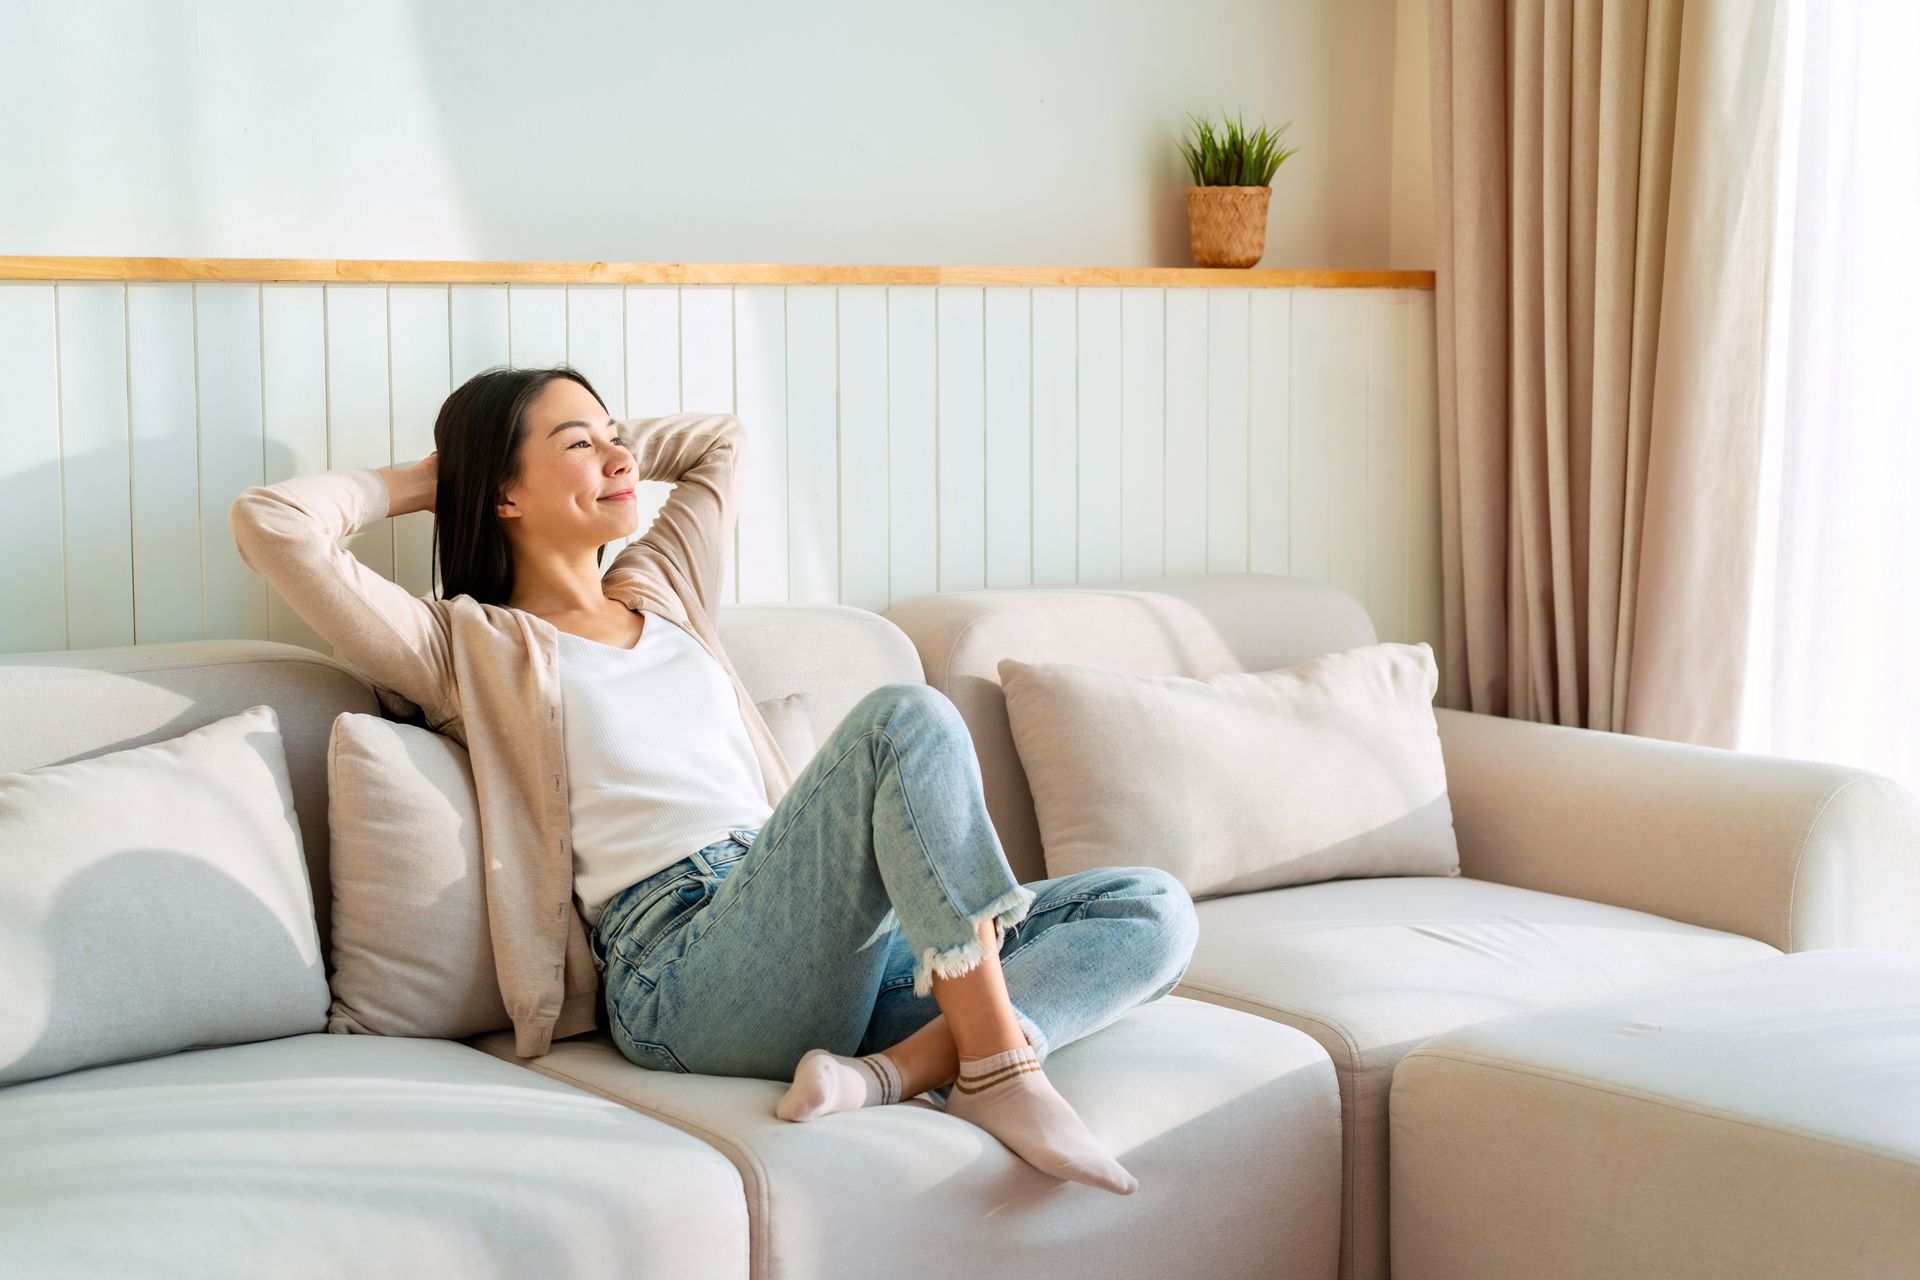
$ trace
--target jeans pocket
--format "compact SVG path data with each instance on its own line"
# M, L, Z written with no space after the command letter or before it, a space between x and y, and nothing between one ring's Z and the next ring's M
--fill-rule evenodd
M613 980L607 987L606 997L610 1035L627 1060L647 1069L688 1073L687 1069L661 1039L656 1025L657 993L651 977L624 963L618 963L609 970Z
M693 913L708 900L714 881L709 877L691 871L672 881L637 910L609 945L610 953L635 970L641 970L658 948L691 919Z

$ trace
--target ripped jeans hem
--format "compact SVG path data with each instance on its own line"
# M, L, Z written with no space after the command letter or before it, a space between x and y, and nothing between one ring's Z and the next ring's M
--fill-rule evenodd
M925 948L915 960L913 989L916 996L930 996L932 979L959 977L972 970L985 956L986 946L977 935L979 924L990 917L998 927L1011 927L1023 921L1037 894L1023 885L1016 886L966 918L969 936L961 945L945 949Z

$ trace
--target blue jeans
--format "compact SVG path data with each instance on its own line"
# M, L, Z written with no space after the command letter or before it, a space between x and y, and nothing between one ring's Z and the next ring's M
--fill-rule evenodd
M842 720L760 827L743 829L624 890L609 902L590 939L602 973L611 1035L626 1058L649 1069L786 1080L809 1047L852 1056L890 1048L941 1013L930 992L931 977L962 973L985 955L975 922L995 919L1004 978L1017 1020L1040 1057L1171 991L1185 973L1198 934L1193 902L1175 877L1152 867L1102 868L1020 885L986 812L977 755L957 707L932 686L901 681L871 691Z

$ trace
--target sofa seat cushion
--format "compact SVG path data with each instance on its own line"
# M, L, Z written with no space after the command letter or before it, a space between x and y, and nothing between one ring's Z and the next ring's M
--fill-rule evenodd
M1757 1280L1810 1276L1843 1280L1915 1275L1920 1255L1920 955L1832 948L1769 957L1749 965L1505 1017L1437 1036L1406 1057L1392 1081L1394 1264L1404 1274L1435 1278L1734 1276Z
M794 1123L773 1115L785 1082L647 1070L628 1061L600 1030L563 1040L528 1066L675 1124L731 1155L746 1185L756 1276L764 1280L969 1275L1000 1267L1059 1280L1131 1275L1328 1279L1338 1258L1338 1089L1328 1057L1310 1038L1286 1027L1204 1003L1169 996L1134 1008L1113 1023L1050 1054L1046 1072L1104 1145L1140 1182L1129 1197L1055 1179L1027 1165L990 1134L943 1111L927 1097ZM496 1032L469 1042L514 1061L511 1033Z
M1223 897L1196 903L1201 928L1195 954L1177 993L1251 1012L1306 1031L1326 1049L1340 1071L1344 1143L1343 1280L1387 1276L1388 1097L1392 1071L1402 1056L1430 1036L1483 1019L1779 955L1768 943L1625 909L1463 877L1419 876L1343 880Z
M197 1050L74 1072L0 1089L0 1275L50 1277L119 1275L272 1276L747 1276L747 1225L740 1179L725 1156L669 1126L451 1041L317 1034Z

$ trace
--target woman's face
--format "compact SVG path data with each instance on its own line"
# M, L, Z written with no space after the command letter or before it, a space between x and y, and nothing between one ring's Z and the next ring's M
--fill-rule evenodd
M590 550L632 534L637 527L634 459L606 410L589 390L569 378L555 378L543 386L527 409L527 432L520 446L520 476L497 509L512 539L524 545Z

